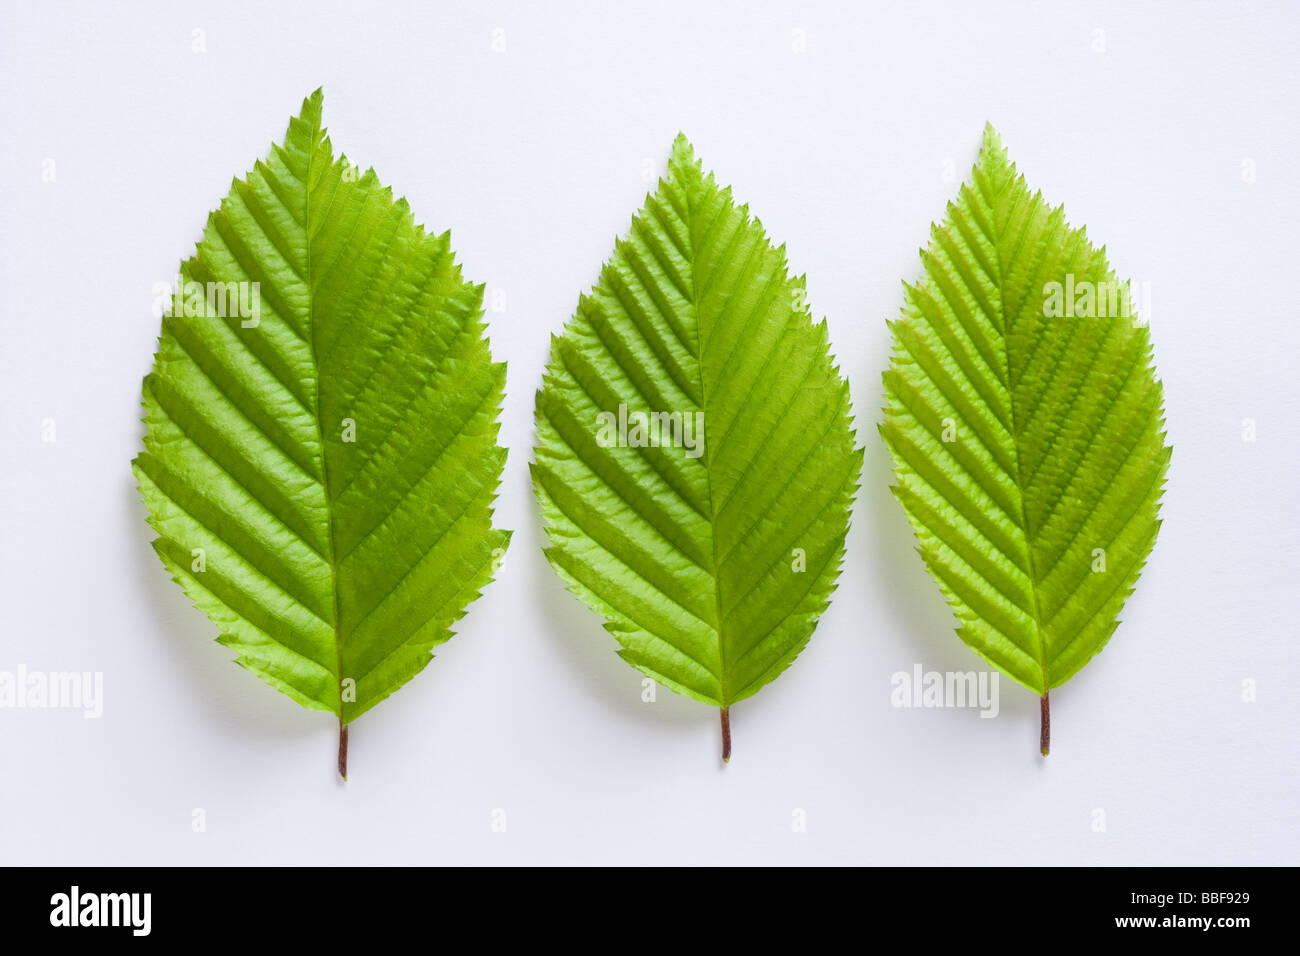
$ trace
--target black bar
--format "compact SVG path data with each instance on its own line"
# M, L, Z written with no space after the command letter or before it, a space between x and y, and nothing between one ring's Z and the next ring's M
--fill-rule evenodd
M497 943L512 933L534 933L533 946L590 936L589 943L710 938L700 934L719 930L719 916L739 938L783 922L793 934L842 928L861 941L902 937L926 940L1017 940L1025 944L1100 938L1182 942L1203 938L1230 945L1261 929L1275 938L1293 923L1293 913L1282 914L1296 876L1291 869L1227 868L1085 869L1081 868L851 869L813 874L761 869L620 870L610 874L577 868L541 875L528 869L347 868L58 868L6 869L0 916L6 943L32 938L42 942L75 935L79 943L141 943L145 940L301 944L311 938L328 939L331 949L349 940L374 945L377 929L415 933L431 948L470 933L472 939ZM82 914L117 915L118 926L52 925L69 921L74 885ZM143 933L144 896L148 894L148 934ZM612 921L622 926L617 936L601 929Z

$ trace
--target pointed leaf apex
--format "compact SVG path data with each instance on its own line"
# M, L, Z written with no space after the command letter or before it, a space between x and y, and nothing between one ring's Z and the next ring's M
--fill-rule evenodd
M313 125L319 125L323 111L323 88L319 87L303 100L299 118Z
M683 133L679 132L673 142L670 161L670 167L675 166L691 169L701 172L702 166L691 143Z
M980 152L979 165L984 166L1006 165L1009 161L1006 148L1000 135L991 123L986 123L983 133L983 142Z

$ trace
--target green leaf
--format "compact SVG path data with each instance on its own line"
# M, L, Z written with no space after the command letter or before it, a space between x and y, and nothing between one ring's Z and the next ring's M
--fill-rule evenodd
M539 435L531 473L551 543L545 554L567 587L603 618L629 664L673 690L722 709L724 761L729 757L729 708L775 679L804 648L835 586L863 454L854 444L848 388L829 354L825 321L813 325L807 309L804 278L789 278L784 247L773 248L758 222L702 169L685 137L677 137L668 170L572 319L562 337L552 339L552 354L535 407Z
M505 368L491 359L482 321L482 288L463 281L446 235L428 235L376 177L335 156L321 123L322 94L318 89L291 122L284 140L231 191L209 218L196 252L180 266L183 290L164 319L153 371L144 379L145 449L132 464L157 537L153 546L174 579L220 629L218 641L237 653L236 661L305 707L332 712L340 721L340 771L346 779L346 726L421 671L491 575L510 534L492 529L492 507L506 452L496 444Z
M1068 680L1107 644L1155 540L1170 449L1165 443L1162 387L1154 375L1148 329L1134 310L1129 285L1118 281L1100 250L1026 185L990 125L976 166L922 256L924 274L918 285L906 287L904 315L891 325L894 353L884 380L887 405L881 432L894 457L897 484L893 488L915 531L923 559L958 618L958 634L982 659L1042 697L1042 754L1048 753L1048 692Z

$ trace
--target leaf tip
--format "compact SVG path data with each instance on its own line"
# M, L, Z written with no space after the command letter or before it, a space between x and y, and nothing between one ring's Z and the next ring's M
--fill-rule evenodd
M693 146L684 133L679 131L674 140L672 145L670 161L670 168L674 166L689 169L702 170L702 165L697 157Z
M319 125L323 110L323 87L317 87L314 91L304 98L300 112L300 118L312 125Z
M995 160L1002 163L1007 162L1007 152L1001 136L990 122L986 121L983 132L983 142L980 159L982 165L991 160Z

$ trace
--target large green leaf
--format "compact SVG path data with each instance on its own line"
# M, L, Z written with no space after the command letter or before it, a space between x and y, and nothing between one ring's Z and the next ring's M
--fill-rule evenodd
M491 508L506 453L496 443L505 366L492 362L482 323L482 288L463 281L446 235L428 235L376 177L335 156L321 123L322 94L317 90L290 124L284 142L240 181L211 216L195 254L180 266L185 291L164 319L154 369L144 380L145 448L133 464L165 568L221 631L218 641L236 651L238 663L306 707L330 711L340 719L340 771L346 779L347 725L420 672L491 576L510 534L492 529ZM257 309L232 307L236 292Z
M729 708L776 678L804 648L834 588L863 453L854 446L848 389L829 354L825 322L811 323L802 278L788 277L784 248L771 246L760 223L704 173L685 137L677 137L668 170L572 319L562 337L552 339L552 356L537 401L538 441L532 475L551 543L546 556L568 587L603 618L628 663L673 690L722 709L723 759L729 758ZM637 415L667 436L667 441L638 448Z
M1048 692L1068 680L1107 643L1154 542L1170 449L1165 443L1162 388L1153 371L1148 330L1134 310L1127 283L1118 282L1102 250L1094 247L1018 175L993 127L987 127L979 160L923 255L924 276L907 289L903 316L891 325L895 353L884 379L887 404L881 432L894 456L897 483L893 489L915 529L923 559L958 617L960 637L986 661L1042 697L1042 754L1048 753Z

